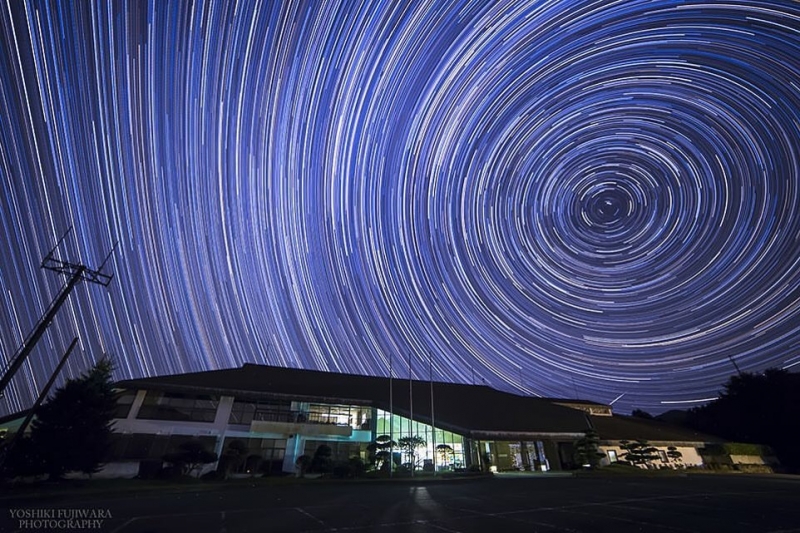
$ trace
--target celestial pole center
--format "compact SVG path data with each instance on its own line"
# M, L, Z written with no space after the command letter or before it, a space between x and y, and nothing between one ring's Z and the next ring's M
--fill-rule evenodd
M39 264L70 225L71 237L56 250L62 258L97 267L117 240L120 246L106 267L116 275L109 289L79 284L10 388L0 411L15 411L30 405L74 335L81 339L64 377L77 375L105 353L115 358L117 379L241 366L245 362L383 376L408 377L487 385L521 394L582 398L655 412L714 399L737 365L748 372L800 364L800 3L789 1L584 0L367 2L213 1L7 2L0 4L0 302L0 353L8 362L65 281Z

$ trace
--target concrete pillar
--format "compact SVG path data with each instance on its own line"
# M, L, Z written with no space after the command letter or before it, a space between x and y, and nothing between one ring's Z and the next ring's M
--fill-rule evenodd
M234 401L234 397L230 396L222 396L219 401L214 422L214 429L218 436L214 452L217 454L218 458L222 456L226 430L229 422L230 415ZM215 466L215 469L218 465L218 460Z
M126 418L128 420L133 420L137 418L139 412L145 398L147 390L138 390L135 397L128 414Z
M296 467L295 465L297 458L304 454L305 438L301 435L295 434L293 435L289 435L286 441L286 446L282 470L283 472L292 473L296 472Z

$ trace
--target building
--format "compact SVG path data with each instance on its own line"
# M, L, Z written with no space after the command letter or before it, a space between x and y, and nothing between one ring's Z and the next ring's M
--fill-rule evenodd
M239 368L120 381L116 385L120 392L115 424L115 440L111 460L104 475L133 476L145 465L160 467L163 456L188 439L199 439L219 456L233 440L243 441L248 448L247 459L241 466L241 472L294 472L297 457L313 454L322 443L330 447L335 461L357 456L368 461L368 445L384 434L396 442L404 437L419 436L426 442L413 457L415 468L442 471L469 469L546 471L575 468L574 444L589 428L598 431L607 463L619 459L618 440L648 439L666 452L668 446L679 445L684 458L682 465L702 464L698 450L713 439L653 421L614 416L610 406L582 400L549 399L521 396L482 386L333 373L246 364ZM413 459L395 447L399 462L411 464Z
M623 450L620 443L626 441L645 440L650 447L654 447L659 458L651 463L652 468L673 468L702 467L704 463L701 453L709 444L722 442L720 439L684 428L656 421L628 416L599 416L591 415L590 419L593 427L600 437L600 451L607 455L601 464L608 465L622 459Z

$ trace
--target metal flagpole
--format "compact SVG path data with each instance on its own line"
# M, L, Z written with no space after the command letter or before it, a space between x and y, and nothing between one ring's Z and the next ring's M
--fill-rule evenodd
M408 358L409 382L409 401L410 407L409 430L409 438L413 438L413 383L412 378L411 355L411 351L409 351ZM414 450L412 449L410 456L411 461L410 468L412 477L414 476L415 464Z
M436 437L435 433L436 429L435 425L434 406L434 396L433 377L432 356L429 351L429 370L430 388L431 410L432 445L433 455L433 459L434 477L436 474Z
M393 449L394 443L393 436L393 372L392 368L393 352L390 352L389 373L390 374L389 379L390 407L390 450L389 463L389 477L393 477Z

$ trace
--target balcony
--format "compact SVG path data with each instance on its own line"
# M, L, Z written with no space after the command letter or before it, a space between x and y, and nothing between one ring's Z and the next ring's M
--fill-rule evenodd
M311 418L306 412L291 411L289 412L256 412L250 426L250 432L267 433L277 433L290 435L295 434L306 436L338 436L351 437L354 429L348 424L338 424L333 422Z

